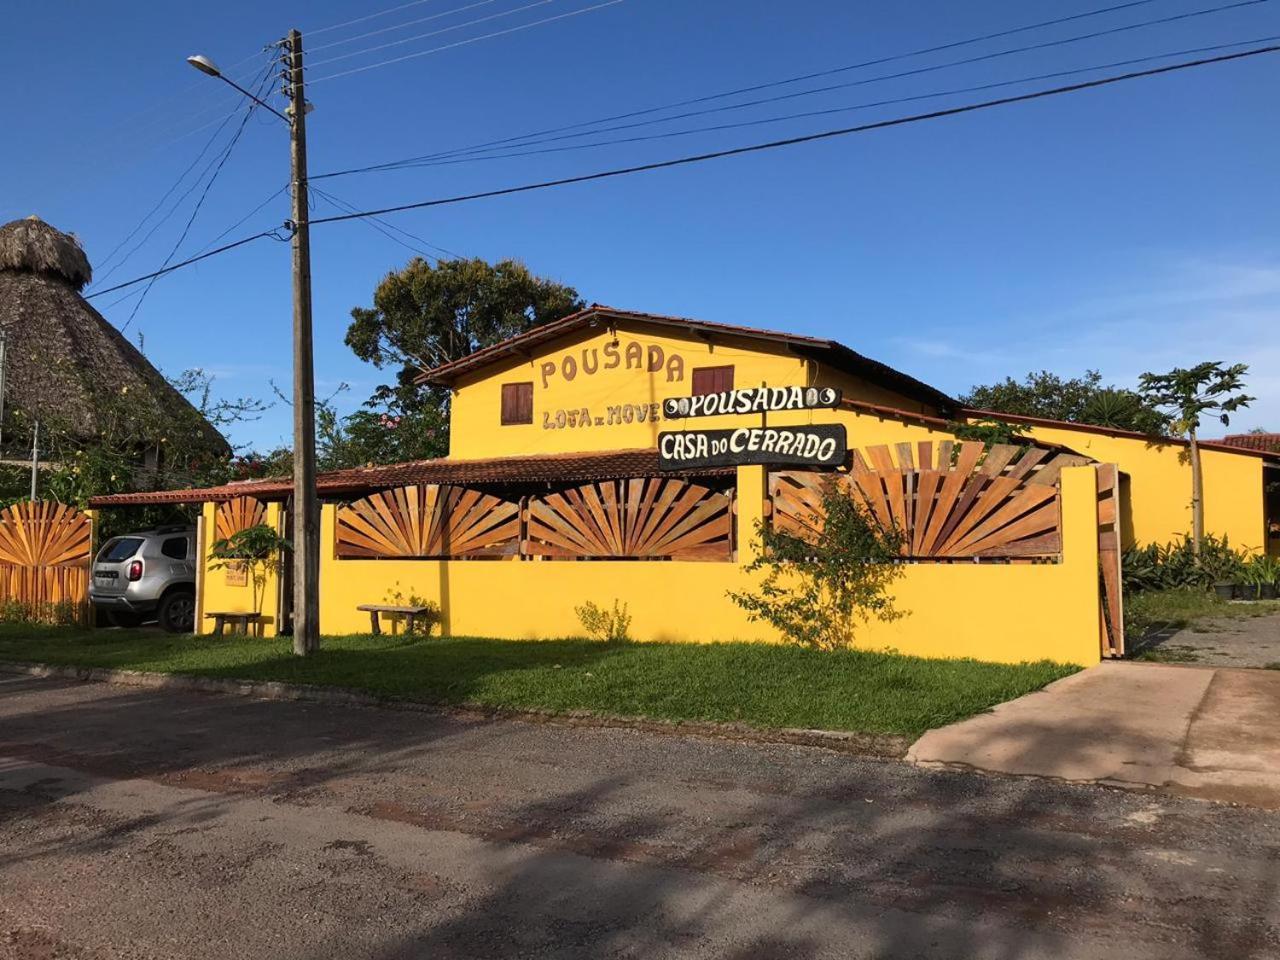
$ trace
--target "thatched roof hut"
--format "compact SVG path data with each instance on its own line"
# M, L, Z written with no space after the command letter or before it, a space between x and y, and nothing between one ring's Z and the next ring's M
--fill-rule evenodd
M115 327L108 323L80 293L92 276L91 265L77 239L32 216L0 226L0 330L5 338L4 403L6 424L18 418L52 424L79 439L91 441L109 432L105 419L125 417L137 425L134 436L139 446L150 447L170 438L152 435L183 431L188 444L194 439L211 452L229 452L227 442ZM118 436L120 431L114 427L109 435Z

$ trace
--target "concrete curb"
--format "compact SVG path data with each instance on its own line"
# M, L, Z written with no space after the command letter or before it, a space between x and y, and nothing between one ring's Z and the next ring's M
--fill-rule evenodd
M475 720L505 719L570 726L627 729L656 734L699 737L762 744L774 743L816 747L870 758L898 760L904 757L915 738L903 735L798 729L794 728L768 729L739 724L698 721L683 722L606 716L585 711L560 712L464 706L457 707L383 697L348 688L293 684L281 682L214 678L190 675L9 661L0 661L0 673L138 687L147 689L225 695L264 700L309 702L335 706L390 709Z

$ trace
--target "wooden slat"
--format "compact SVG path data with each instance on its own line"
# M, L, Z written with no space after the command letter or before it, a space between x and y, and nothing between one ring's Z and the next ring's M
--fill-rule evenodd
M336 550L339 558L508 556L518 552L521 517L519 504L473 489L451 485L409 485L374 493L337 510Z

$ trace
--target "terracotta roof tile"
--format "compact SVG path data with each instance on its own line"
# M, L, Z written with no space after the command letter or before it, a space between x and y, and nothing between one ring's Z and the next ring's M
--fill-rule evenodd
M458 459L437 459L324 472L316 477L320 495L331 498L358 495L388 487L414 483L503 484L554 482L577 482L645 476L673 475L671 471L659 471L656 449L648 448L595 453L577 453L466 460ZM90 507L221 501L239 496L253 496L265 499L284 499L292 490L292 480L276 478L181 490L116 494L92 498ZM680 475L707 477L734 475L732 468L673 473Z
M1266 452L1280 452L1280 433L1251 433L1243 434L1229 435L1215 442L1225 445Z

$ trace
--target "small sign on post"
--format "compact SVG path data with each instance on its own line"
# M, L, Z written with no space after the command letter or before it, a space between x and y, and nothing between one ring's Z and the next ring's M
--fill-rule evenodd
M814 425L661 432L658 437L659 469L672 470L757 464L768 465L802 465L835 467L843 464L848 456L846 432L843 424Z

